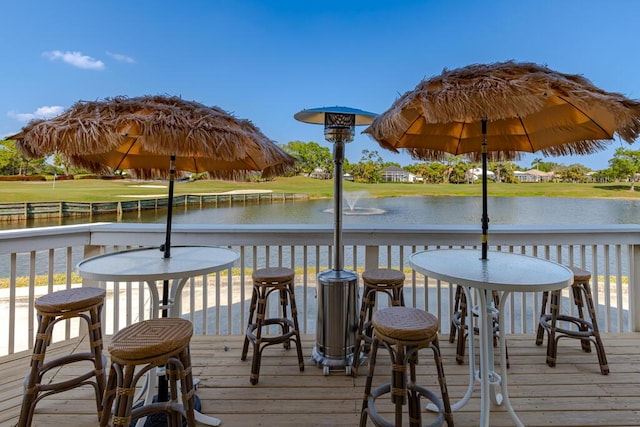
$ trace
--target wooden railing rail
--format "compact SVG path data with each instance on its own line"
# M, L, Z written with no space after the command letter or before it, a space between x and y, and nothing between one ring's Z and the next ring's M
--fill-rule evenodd
M212 245L228 247L240 254L238 265L232 269L208 276L192 278L185 288L180 309L184 316L192 320L198 334L241 334L245 331L252 269L267 266L285 265L296 269L296 288L301 325L306 334L315 330L315 285L317 272L332 268L333 230L331 225L288 224L284 225L179 225L173 227L173 245ZM35 321L33 302L37 296L60 288L83 285L75 273L75 265L85 257L132 247L157 246L164 241L164 226L160 224L96 224L0 231L0 277L5 289L0 289L0 308L7 318L0 328L0 355L13 353L32 346ZM490 231L489 242L492 250L518 252L585 268L592 272L592 284L599 311L600 329L606 332L640 331L640 298L637 292L640 276L640 225L611 225L607 226L494 226ZM480 227L448 225L392 226L344 226L345 268L360 273L366 268L381 266L403 269L407 275L406 298L408 304L429 310L440 317L442 332L447 332L454 288L451 284L434 280L412 271L406 263L410 254L418 250L448 247L474 247L480 243ZM127 325L149 316L148 291L140 283L97 283L107 289L109 297L105 314L106 333L112 333ZM514 294L506 305L508 333L530 333L536 324L539 294ZM54 339L63 340L78 333L75 324L68 323L66 330Z

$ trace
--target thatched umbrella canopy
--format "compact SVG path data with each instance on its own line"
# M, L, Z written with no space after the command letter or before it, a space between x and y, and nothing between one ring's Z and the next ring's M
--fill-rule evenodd
M483 171L483 193L482 240L483 258L486 258L488 221L487 208L487 157L511 159L518 157L521 152L540 152L545 155L566 155L591 153L601 149L616 136L631 144L640 135L640 102L598 88L583 76L560 73L536 64L509 61L495 64L476 64L453 70L444 70L440 75L421 81L414 90L407 92L393 103L389 109L377 117L363 133L367 133L384 148L394 151L405 148L415 160L441 160L447 153L457 155L463 154L482 159Z
M383 147L395 151L404 147L416 159L440 159L446 154L470 154L476 158L482 151L483 134L481 123L486 120L487 151L508 158L518 157L518 152L540 152L545 155L567 155L592 153L605 147L607 142L616 136L631 144L640 134L640 102L598 88L583 76L560 73L536 64L510 61L490 64L476 64L453 70L444 70L441 74L420 82L414 90L407 92L394 102L389 109L377 117L363 133L367 133Z
M139 178L169 177L169 195L166 241L161 247L167 258L170 254L171 220L174 177L190 172L208 172L210 178L240 179L250 172L259 171L266 177L284 173L294 166L296 159L285 152L248 120L239 119L217 107L208 107L199 103L166 96L147 96L130 98L122 96L98 101L79 101L56 118L32 121L17 134L7 137L16 141L16 146L28 157L39 157L59 153L73 164L98 173L112 173L117 170L128 170L132 176Z
M266 177L282 174L291 169L296 159L287 154L248 120L239 119L217 107L209 107L196 102L186 101L177 97L157 96L132 97L118 97L97 101L79 101L56 118L32 121L18 133L6 138L15 140L19 150L29 157L41 157L58 152L73 164L98 173L111 173L117 170L129 170L132 176L140 178L169 177L169 156L176 155L175 166L177 176L190 172L199 173L208 171L210 178L231 179L242 179L248 172L259 171Z

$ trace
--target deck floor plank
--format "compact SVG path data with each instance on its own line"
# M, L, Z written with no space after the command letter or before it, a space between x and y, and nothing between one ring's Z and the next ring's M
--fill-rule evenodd
M264 351L259 384L254 386L249 383L250 355L247 361L240 361L243 336L195 336L192 340L192 358L194 375L200 379L198 393L204 413L223 419L222 427L281 426L358 426L367 366L362 367L358 378L353 378L340 371L326 375L309 361L315 338L311 335L304 335L305 371L299 373L295 351L275 346ZM561 340L557 366L550 369L545 363L545 346L536 347L532 335L509 336L509 391L513 407L526 426L640 426L640 333L605 334L604 339L611 375L601 376L595 352L584 354L576 340ZM81 427L97 425L92 388L84 387L51 396L38 404L33 425L45 427ZM12 426L16 424L22 398L23 379L28 369L30 354L26 351L0 359L0 426ZM449 392L454 402L464 394L469 376L468 364L458 365L455 361L455 348L443 335L441 344ZM454 414L455 425L459 427L478 425L480 403L478 384L468 404ZM418 371L418 381L427 387L437 388L430 350L422 350ZM514 425L504 408L492 406L491 425L498 427ZM382 350L379 354L375 385L387 380L389 369L386 355ZM63 354L82 347L76 339L52 346L50 354ZM58 380L85 370L86 364L62 368L54 374ZM387 401L379 401L378 411L386 414L393 410Z

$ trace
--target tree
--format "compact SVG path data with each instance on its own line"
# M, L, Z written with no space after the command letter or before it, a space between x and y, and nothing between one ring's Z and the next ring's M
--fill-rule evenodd
M574 164L565 168L563 172L563 177L565 181L578 183L582 182L586 182L588 178L587 175L589 169L582 165L578 164Z
M539 170L539 166L542 161L542 159L540 158L534 158L534 159L531 164L531 166L536 168L536 170Z
M5 175L18 175L19 173L22 162L22 157L15 146L15 142L11 140L0 141L0 174Z
M449 180L450 183L457 183L455 184L465 183L467 180L467 171L469 168L469 164L461 162L450 167Z
M514 183L517 182L514 172L517 167L515 163L508 161L502 161L500 162L491 162L488 166L490 171L494 172L496 178L496 182Z
M296 166L295 173L310 174L317 168L321 168L328 173L333 173L333 160L331 152L328 147L323 147L315 142L290 141L282 147L285 151L298 159Z
M5 175L18 175L37 174L42 172L45 165L45 158L35 159L29 159L23 156L18 150L15 145L15 141L11 140L2 140L0 143L0 174Z
M538 168L540 171L547 172L552 172L557 170L560 166L558 163L554 162L543 162L539 163Z
M450 154L446 154L442 162L445 167L444 182L457 183L461 183L465 182L466 178L466 172L469 166L465 161L462 156L457 156Z
M610 175L618 179L624 179L632 181L630 191L634 191L635 177L640 169L640 151L627 149L621 147L616 149L614 156L609 162Z
M377 183L382 181L381 173L384 162L376 150L371 151L366 149L362 151L362 157L360 162L350 167L352 175L353 175L356 182Z
M55 153L53 157L53 165L57 168L62 168L65 176L70 174L70 164L61 154L57 153Z
M422 173L423 178L425 183L443 183L448 173L447 168L444 164L437 162L432 162L427 164Z

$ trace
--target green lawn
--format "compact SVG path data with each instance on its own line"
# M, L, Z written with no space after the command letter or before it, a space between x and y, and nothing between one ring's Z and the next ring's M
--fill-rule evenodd
M160 197L167 194L167 181L151 181L102 180L85 179L85 180L47 182L8 182L0 181L0 203L57 201L102 202L149 197ZM193 182L175 182L175 194L221 193L236 190L270 190L277 193L306 193L311 198L333 198L334 180L323 180L301 177L292 178L279 178L266 182L237 182L204 180ZM489 195L505 197L514 196L536 196L582 198L640 198L640 191L630 191L631 185L626 183L604 184L527 183L517 184L489 183ZM480 184L402 184L398 183L364 184L346 181L343 185L343 191L366 191L373 197L422 196L480 196L482 190Z
M155 196L161 197L167 194L167 181L93 180L87 179L70 181L44 182L0 182L0 203L51 201L78 201L91 202L114 201ZM236 182L205 180L194 182L175 182L175 194L219 193L236 190L269 190L279 193L306 193L311 198L333 198L334 184L333 180L321 180L302 177L285 178L279 177L272 181L266 182ZM624 183L602 184L531 183L519 184L488 183L489 196L537 196L579 198L640 198L640 191L630 191L630 184ZM481 184L408 184L396 183L364 184L345 181L343 185L343 191L366 191L373 197L416 196L481 196Z

